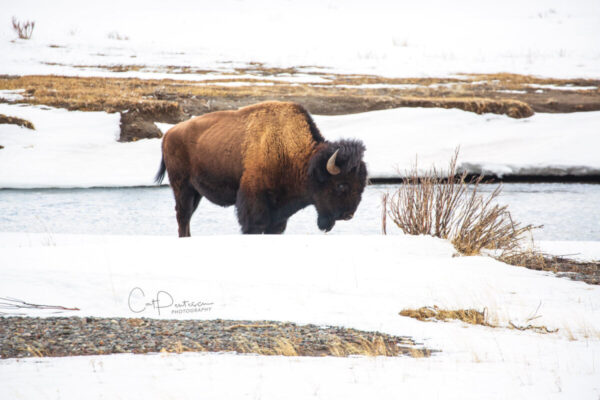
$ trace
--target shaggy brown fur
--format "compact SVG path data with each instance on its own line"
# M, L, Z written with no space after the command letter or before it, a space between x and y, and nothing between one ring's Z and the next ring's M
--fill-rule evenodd
M236 205L238 217L243 233L282 233L290 216L307 205L314 203L319 213L319 229L330 230L337 219L349 219L357 208L366 180L366 168L362 160L364 148L361 142L343 141L331 143L324 140L309 114L299 104L284 102L266 102L242 108L236 111L220 111L208 114L180 123L168 131L163 141L163 162L157 176L157 182L161 181L166 168L175 196L179 236L190 236L189 221L202 196L221 206ZM339 149L336 164L343 171L335 176L327 173L326 161Z

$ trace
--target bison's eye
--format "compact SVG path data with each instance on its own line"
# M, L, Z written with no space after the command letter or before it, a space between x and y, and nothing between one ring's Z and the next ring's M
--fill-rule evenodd
M345 183L341 183L337 185L336 189L338 193L342 193L342 194L347 192L348 190L348 184Z

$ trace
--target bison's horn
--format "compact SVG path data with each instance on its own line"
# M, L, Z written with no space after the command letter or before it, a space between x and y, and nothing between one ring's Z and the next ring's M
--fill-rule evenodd
M342 171L335 164L337 155L339 151L339 149L337 149L329 159L326 167L328 172L332 175L336 175L340 173Z

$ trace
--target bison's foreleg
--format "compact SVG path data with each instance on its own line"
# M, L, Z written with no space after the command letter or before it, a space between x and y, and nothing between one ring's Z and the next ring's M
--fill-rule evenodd
M280 234L284 232L286 228L287 224L287 219L279 222L273 223L272 223L266 228L265 233L270 234Z
M241 188L238 190L236 202L237 216L242 229L242 233L247 234L257 234L264 233L270 224L270 210L266 195L260 192L256 193Z

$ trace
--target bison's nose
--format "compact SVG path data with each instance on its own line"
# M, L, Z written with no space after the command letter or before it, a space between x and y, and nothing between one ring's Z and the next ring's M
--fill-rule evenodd
M353 213L346 213L343 215L343 219L345 220L349 220L353 218Z

